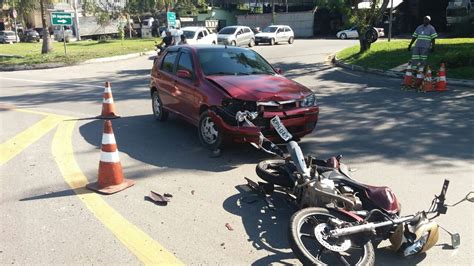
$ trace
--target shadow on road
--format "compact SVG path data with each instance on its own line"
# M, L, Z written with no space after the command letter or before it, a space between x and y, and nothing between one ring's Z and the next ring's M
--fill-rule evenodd
M165 122L156 122L152 114L139 116L123 117L112 121L114 132L118 145L120 151L126 153L131 157L147 164L174 169L186 169L201 170L215 172L229 171L245 163L255 163L269 156L247 144L235 144L226 146L222 152L222 156L218 158L210 158L211 152L200 145L196 127L176 117L172 116ZM84 125L79 128L80 133L87 142L98 147L101 147L101 134L103 126L103 121L95 120Z

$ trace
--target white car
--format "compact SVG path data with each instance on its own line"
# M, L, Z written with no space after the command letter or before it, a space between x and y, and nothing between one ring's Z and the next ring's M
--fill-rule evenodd
M181 29L181 30L186 38L187 44L217 44L217 36L215 33L211 33L204 27L185 27Z
M356 26L346 30L340 31L336 34L337 38L344 39L355 38L359 38L359 37ZM382 28L377 28L373 27L374 31L377 32L377 36L373 36L376 37L383 37L384 35L384 29Z
M287 42L290 44L292 44L294 40L294 33L292 29L288 26L284 25L272 25L265 28L260 32L255 35L255 44L257 45L261 43L268 43L271 45L273 45L280 42Z

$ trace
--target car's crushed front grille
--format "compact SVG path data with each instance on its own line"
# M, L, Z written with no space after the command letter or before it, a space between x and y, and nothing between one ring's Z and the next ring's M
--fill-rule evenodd
M267 112L274 111L284 111L299 108L299 101L295 100L290 100L286 101L275 101L261 102L257 102L257 106L259 111Z

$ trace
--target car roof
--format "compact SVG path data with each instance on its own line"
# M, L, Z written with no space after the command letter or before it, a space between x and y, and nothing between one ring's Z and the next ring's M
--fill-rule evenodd
M269 25L266 27L273 27L271 26L276 27L285 27L292 28L290 26L286 25Z
M240 28L238 27L243 28L250 28L247 26L238 25L235 25L231 26L227 26L223 28Z
M181 28L181 30L185 30L196 31L206 29L205 27L195 26L187 26L189 27L185 27Z

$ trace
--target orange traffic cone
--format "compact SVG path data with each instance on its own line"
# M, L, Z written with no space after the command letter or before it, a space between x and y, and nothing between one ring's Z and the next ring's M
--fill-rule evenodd
M418 70L416 78L414 82L413 87L415 89L420 89L421 86L424 79L423 68L424 70L423 66L419 63L418 64Z
M402 85L402 90L405 87L410 87L412 84L413 80L413 76L411 66L411 61L409 61L406 69L406 73L405 73Z
M426 70L426 74L424 80L423 79L421 90L424 92L434 91L434 89L432 77L432 73L429 65L428 67L427 65Z
M97 116L97 118L104 119L113 119L121 117L116 114L114 102L111 89L111 85L110 82L105 82L105 85L103 99L102 111L100 116Z
M435 90L438 91L446 91L447 89L447 85L445 68L445 64L443 63L442 62L439 70L438 79L438 80L436 84Z
M112 127L112 124L110 120L105 120L102 140L101 152L97 182L93 183L89 183L86 187L91 190L105 194L113 194L134 185L136 182L124 178L120 161L119 154L116 143Z

